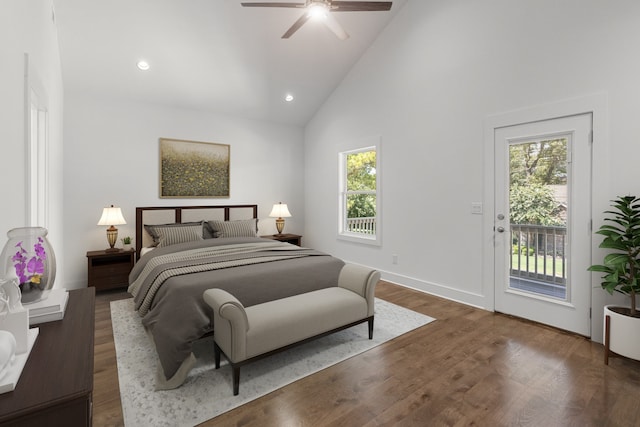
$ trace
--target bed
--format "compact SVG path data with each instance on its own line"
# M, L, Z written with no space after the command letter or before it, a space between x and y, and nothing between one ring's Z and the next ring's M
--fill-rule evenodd
M170 389L182 385L196 360L191 350L193 342L213 332L211 309L201 297L206 289L221 288L232 294L246 307L327 287L336 286L343 261L316 250L258 237L258 205L224 205L218 206L143 207L136 208L136 254L141 254L129 277L129 292L133 295L135 308L155 346L159 360L156 382L156 389Z

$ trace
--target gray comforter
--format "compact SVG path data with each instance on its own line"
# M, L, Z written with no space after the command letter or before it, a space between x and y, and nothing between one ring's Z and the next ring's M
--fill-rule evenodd
M172 388L180 385L184 380L193 361L191 351L193 342L212 330L210 307L204 301L202 297L204 291L211 288L221 288L233 294L243 305L248 306L337 285L338 275L344 263L340 260L321 252L261 238L219 238L193 242L155 249L142 257L134 267L129 278L129 290L134 297L135 306L142 318L142 323L152 338L159 357L161 368L157 382L157 388Z

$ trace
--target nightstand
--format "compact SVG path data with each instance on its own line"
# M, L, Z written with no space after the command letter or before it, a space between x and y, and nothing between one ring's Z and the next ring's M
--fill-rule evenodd
M301 240L302 236L301 235L291 234L277 234L273 235L265 235L260 237L275 240L292 244L299 246L301 246Z
M88 262L88 286L93 286L98 291L123 287L128 286L128 276L135 263L135 250L123 251L111 251L101 250L99 251L90 251L86 254Z

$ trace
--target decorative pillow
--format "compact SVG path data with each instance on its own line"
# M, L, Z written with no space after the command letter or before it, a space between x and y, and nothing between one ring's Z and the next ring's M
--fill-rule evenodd
M257 237L257 219L244 220L224 221L214 220L208 221L216 237Z
M201 231L202 237L205 239L212 238L214 237L214 233L210 226L208 222L204 221L180 223L161 224L155 225L149 225L145 224L144 227L149 234L153 240L153 246L157 246L160 241L160 231L161 231L167 228L177 227L192 226L197 226Z
M178 226L162 228L157 230L159 237L159 242L158 247L163 247L181 243L203 240L202 229L202 225L197 225L193 226Z

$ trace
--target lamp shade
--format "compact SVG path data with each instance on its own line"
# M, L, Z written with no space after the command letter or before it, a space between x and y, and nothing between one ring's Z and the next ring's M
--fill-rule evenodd
M126 224L126 222L119 207L115 207L112 205L103 209L102 215L97 225L109 225L107 226L115 225L119 225Z
M291 217L291 215L288 209L287 204L277 203L279 204L274 204L271 212L268 217L284 218L282 217Z

